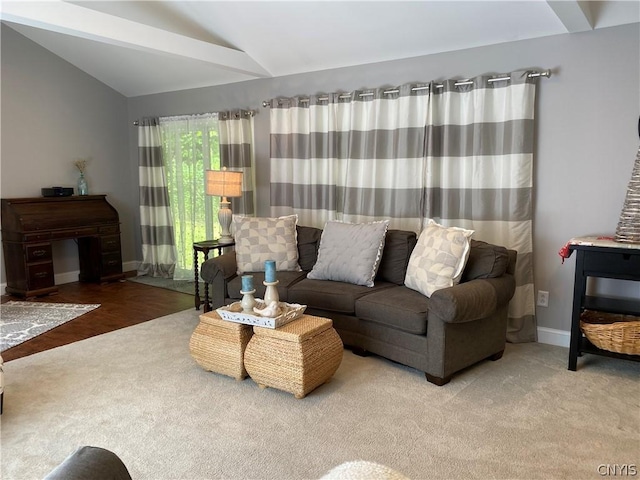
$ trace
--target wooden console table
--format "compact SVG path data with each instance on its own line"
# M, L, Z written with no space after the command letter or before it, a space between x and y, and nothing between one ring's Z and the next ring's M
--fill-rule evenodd
M123 278L119 220L118 212L106 201L105 195L89 195L83 196L23 198L1 199L1 217L2 240L7 283L6 292L23 297L44 295L56 292L52 254L52 241L77 238L81 282L104 282Z
M580 316L584 309L623 314L640 315L640 299L625 299L586 295L587 277L597 277L640 281L640 244L627 244L594 237L581 237L572 240L569 245L569 250L577 253L575 268L575 275L571 329L571 334L568 370L576 371L577 365L577 359L583 353L587 353L637 361L640 361L640 356L623 354L603 350L596 347L584 337L580 328Z

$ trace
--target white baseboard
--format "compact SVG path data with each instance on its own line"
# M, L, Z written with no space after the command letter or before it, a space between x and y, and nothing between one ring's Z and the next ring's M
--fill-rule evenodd
M77 282L79 279L79 271L74 271L70 272L66 272L54 275L54 279L55 285L59 285L68 283Z
M570 332L561 330L544 327L537 327L538 339L538 343L542 343L547 344L569 348L570 340Z
M123 272L133 271L137 271L140 263L139 261L131 261L127 262L123 262Z

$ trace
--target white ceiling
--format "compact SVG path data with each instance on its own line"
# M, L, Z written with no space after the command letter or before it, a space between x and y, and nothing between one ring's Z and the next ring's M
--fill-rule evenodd
M166 1L0 1L0 18L12 28L128 97L314 71L418 56L532 38L585 31L640 21L640 1L531 0L527 1Z

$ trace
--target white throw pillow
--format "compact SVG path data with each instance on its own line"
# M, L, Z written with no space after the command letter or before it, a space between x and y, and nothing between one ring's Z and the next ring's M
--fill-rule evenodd
M298 215L291 215L276 218L233 216L233 228L235 239L235 246L237 266L237 273L256 272L264 271L264 263L268 260L275 260L277 271L301 271L298 261L297 234L296 228Z
M453 286L459 282L469 255L470 247L470 239L474 231L455 227L445 227L430 219L426 228L421 232L416 245L410 257L405 278L405 286L419 292L428 297L437 290Z
M371 287L373 287L375 278L383 251L389 220L357 224L333 221L327 222L322 233L316 264L307 276L309 279L338 281Z

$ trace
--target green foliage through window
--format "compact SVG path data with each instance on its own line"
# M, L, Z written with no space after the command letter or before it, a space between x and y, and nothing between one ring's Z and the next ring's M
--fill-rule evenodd
M209 239L218 238L220 234L220 227L217 218L220 198L206 195L205 190L205 171L209 169L220 169L218 124L216 116L196 117L192 120L181 117L174 121L161 122L161 126L166 177L174 226L177 255L177 264L174 279L193 279L193 243Z

